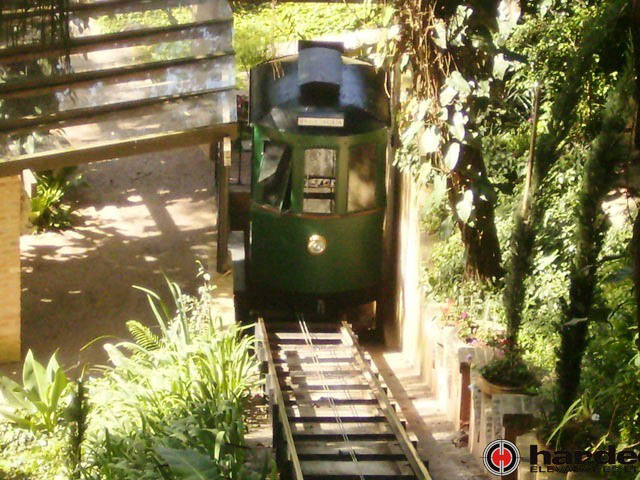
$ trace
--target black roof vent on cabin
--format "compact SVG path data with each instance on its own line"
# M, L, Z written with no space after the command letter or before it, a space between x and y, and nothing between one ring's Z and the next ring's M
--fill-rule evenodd
M298 69L298 83L303 103L325 104L330 105L337 102L342 83L343 69L342 54L343 48L342 44L337 43L302 41L299 44Z

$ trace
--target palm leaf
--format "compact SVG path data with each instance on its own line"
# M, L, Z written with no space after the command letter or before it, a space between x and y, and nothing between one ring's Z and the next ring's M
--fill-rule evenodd
M159 337L152 332L151 329L137 321L133 320L126 322L126 326L137 344L144 349L148 351L151 351L159 349L161 345L161 341Z

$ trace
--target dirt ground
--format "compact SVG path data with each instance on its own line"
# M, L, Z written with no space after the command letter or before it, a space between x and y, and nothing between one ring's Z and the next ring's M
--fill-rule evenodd
M68 367L82 362L101 363L106 359L102 346L106 341L117 342L113 338L99 342L80 353L82 347L97 337L108 335L124 338L127 334L125 322L131 319L152 323L153 319L144 294L134 289L131 285L141 285L167 295L162 272L175 281L187 292L194 293L200 281L196 278L198 260L207 265L216 234L216 208L214 196L213 166L201 148L195 147L86 165L79 168L86 182L76 193L77 226L73 230L21 236L22 276L22 337L23 353L32 348L37 359L46 360L56 349L62 363ZM2 372L15 375L17 364L0 367Z

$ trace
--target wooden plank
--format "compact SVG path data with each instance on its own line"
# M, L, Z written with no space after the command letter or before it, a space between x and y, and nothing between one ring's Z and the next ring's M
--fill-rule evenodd
M207 96L216 93L220 93L235 90L235 86L217 88L181 94L155 97L119 103L77 109L39 116L27 116L13 120L0 120L0 132L6 132L19 133L23 130L26 134L36 128L49 125L49 128L60 128L72 125L78 125L105 114L111 114L159 104L175 102L181 100Z
M230 27L233 21L232 19L211 20L156 27L150 27L146 29L122 31L109 34L95 35L72 39L66 44L55 44L47 45L31 44L13 47L0 48L0 64L20 62L45 57L81 54L102 50L106 47L117 48L145 45L152 43L167 42L174 34L185 34L179 40L197 39L197 33L204 28L218 26L222 27L226 26Z
M297 441L304 442L312 441L333 442L344 440L344 435L340 432L317 432L313 433L293 433L293 439ZM350 441L393 441L397 439L393 432L384 432L380 433L376 432L351 432L347 434Z
M359 406L349 405L337 405L324 404L326 405L310 404L306 405L302 404L295 404L287 407L287 414L290 416L311 417L329 417L338 414L342 416L376 417L380 417L382 413L377 404L367 404Z
M285 404L289 407L299 407L328 406L335 405L339 407L342 406L378 406L377 399L373 398L333 398L330 402L328 398L321 398L317 400L300 398L295 400L285 396ZM311 393L308 397L313 397Z
M299 456L301 462L306 461L321 461L325 462L342 461L353 461L352 454L343 451L332 453L300 453ZM403 453L355 453L354 455L359 462L364 461L401 461L406 459Z
M321 416L302 416L290 415L288 418L290 423L303 423L307 424L322 423L326 424L333 423L342 423L349 424L356 423L360 424L365 423L384 423L387 421L385 416L364 416L340 415L339 420L335 415Z
M344 364L351 365L354 361L352 357L323 357L319 358L311 357L305 357L291 356L288 358L274 358L274 363L278 365L283 364L289 364L302 367L308 365L315 365L316 363L333 364Z
M306 339L302 338L288 338L284 339L277 339L278 344L282 346L303 345L308 345ZM342 341L340 339L330 338L314 338L313 341L313 345L319 346L320 345L342 345Z
M73 2L66 10L69 13L81 14L85 16L101 12L112 13L126 13L145 12L150 10L172 8L204 4L210 0L112 0L107 1L84 3ZM3 20L8 21L45 16L49 16L49 12L41 10L35 10L22 11L16 8L16 4L7 4L3 2L1 6Z
M82 148L72 148L21 156L9 161L0 162L0 177L19 174L23 169L30 169L36 171L55 169L65 166L85 164L98 161L178 148L190 145L199 145L211 142L212 138L224 135L237 136L237 124L232 122L227 124L217 124L199 128L180 131L172 131L151 135L139 137L123 141L103 142Z
M353 370L333 371L317 371L313 372L299 371L277 371L278 377L284 380L289 380L294 383L301 382L307 382L311 381L316 382L321 382L324 380L331 381L340 380L341 382L364 378L360 370L352 369Z
M418 478L414 475L403 475L393 474L389 475L381 474L369 474L365 475L357 474L348 474L339 473L335 474L322 474L318 475L312 474L305 474L305 480L414 480Z
M352 450L357 455L393 455L402 456L402 459L406 459L398 443L393 441L351 441L347 442L342 440L334 442L306 442L298 444L298 453L301 458L305 455L317 454L322 455L329 455L338 452L342 454Z
M380 381L365 358L365 355L358 343L357 338L347 323L343 322L342 330L344 334L345 341L351 344L355 356L364 374L370 382L372 390L379 402L388 420L389 424L397 438L417 478L421 480L432 480L428 471L419 457L406 431L397 415L395 409L389 400Z
M229 215L229 182L230 166L228 161L231 151L231 142L225 137L221 143L221 149L220 154L216 160L217 184L217 232L216 269L218 273L225 273L229 271L232 264L229 249L230 222Z
M166 62L162 65L135 67L133 72L125 72L119 75L111 75L103 79L99 78L81 79L73 83L48 86L2 94L0 100L32 101L46 94L55 94L57 111L62 111L93 107L106 104L116 104L126 101L130 98L147 98L198 91L229 86L234 81L229 78L233 71L232 55L228 52L214 55L210 58L196 58ZM219 78L215 78L217 71L225 74Z
M234 51L230 50L199 56L192 56L160 61L140 63L120 67L100 69L76 73L60 74L30 79L23 78L0 84L0 95L10 99L12 94L28 90L29 95L40 95L48 93L60 86L69 87L78 84L90 83L115 77L134 78L137 74L164 70L171 67L183 66L234 55Z
M373 475L378 476L383 475L394 479L400 476L414 476L408 463L395 461L378 461L346 462L328 463L324 461L305 461L301 463L305 478L316 475L321 475L325 478L341 478L355 476L360 479L360 475Z

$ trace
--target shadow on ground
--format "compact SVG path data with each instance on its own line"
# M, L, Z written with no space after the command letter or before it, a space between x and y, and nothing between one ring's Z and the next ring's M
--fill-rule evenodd
M189 293L195 293L199 281L196 277L198 260L206 266L216 236L213 167L201 148L187 148L158 154L133 157L87 165L79 168L86 182L75 194L77 216L76 227L70 231L21 236L22 273L22 334L23 356L29 348L43 361L58 349L59 359L67 366L82 362L101 363L106 359L101 344L115 339L100 342L79 354L80 349L95 338L105 335L127 336L125 321L134 319L153 324L153 319L144 295L131 286L140 285L168 294L164 285L163 272ZM17 369L15 364L3 366L2 371L12 374Z

